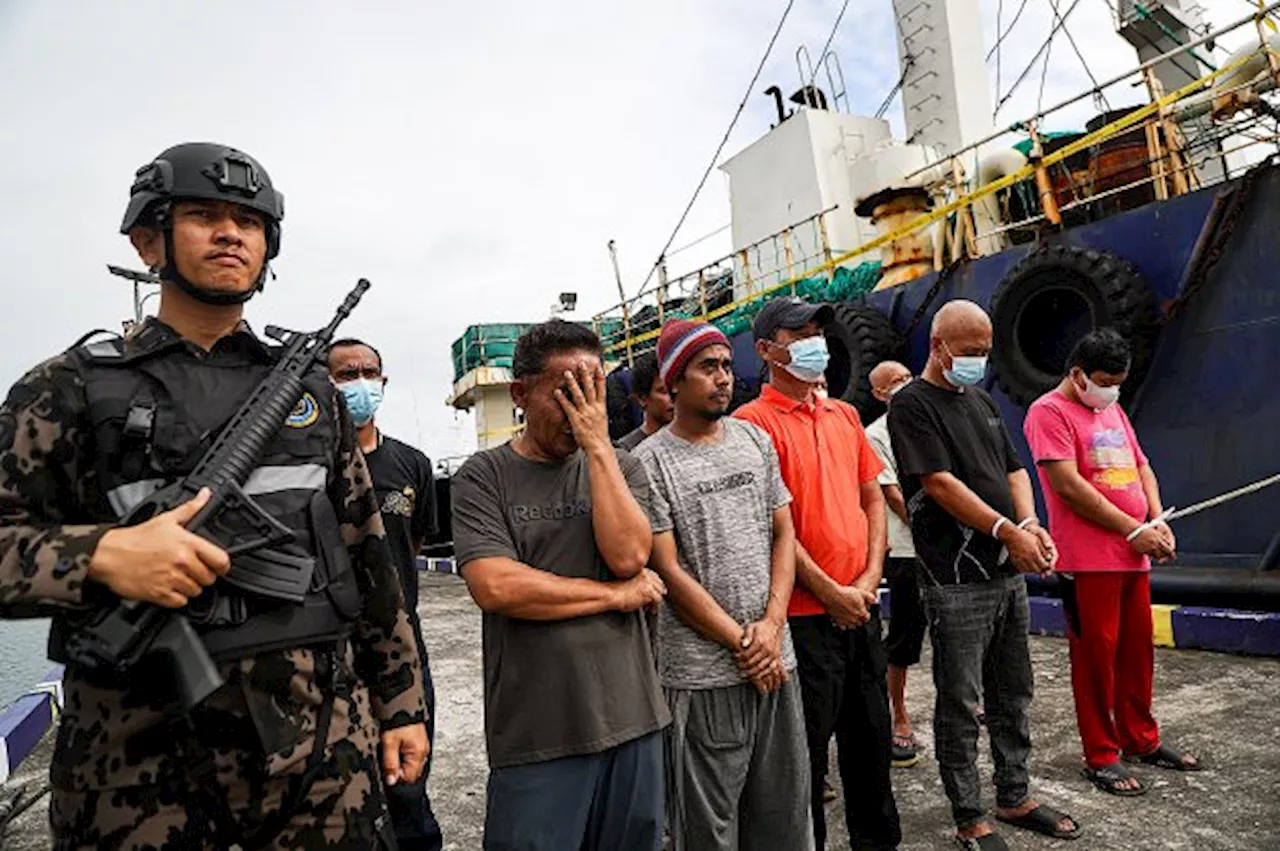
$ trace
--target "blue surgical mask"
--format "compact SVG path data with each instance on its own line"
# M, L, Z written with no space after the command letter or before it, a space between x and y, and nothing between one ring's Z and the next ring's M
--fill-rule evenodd
M988 356L955 356L944 342L943 346L952 359L952 368L943 368L943 375L948 382L955 386L975 386L982 381L986 373Z
M379 380L374 380L361 378L337 384L344 396L352 421L358 427L362 427L372 421L383 398L383 383Z
M787 346L790 356L790 362L782 367L799 380L808 383L817 383L824 374L829 362L828 346L824 336L819 335L796 341Z

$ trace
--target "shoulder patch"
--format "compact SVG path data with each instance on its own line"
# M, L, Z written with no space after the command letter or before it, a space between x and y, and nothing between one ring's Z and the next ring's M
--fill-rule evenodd
M313 394L308 391L301 398L285 422L285 426L292 428L305 428L313 424L318 420L320 411L318 403Z
M123 339L116 337L83 343L80 347L81 351L89 358L93 360L119 360L123 358Z

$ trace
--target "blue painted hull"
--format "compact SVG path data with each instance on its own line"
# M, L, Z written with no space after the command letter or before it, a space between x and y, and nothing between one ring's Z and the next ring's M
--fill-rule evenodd
M1159 479L1166 505L1187 505L1280 472L1280 258L1280 170L1271 169L1260 178L1221 262L1214 267L1202 289L1161 333L1150 371L1128 411ZM1146 278L1160 305L1177 297L1216 194L1228 186L1219 186L1070 229L1052 239L1069 245L1110 252L1129 261ZM1254 569L1280 532L1280 486L1177 521L1181 565ZM1000 280L1032 247L1021 246L966 264L948 281L909 341L908 365L918 372L927 360L929 316L947 299L964 297L987 307ZM899 288L874 293L867 299L903 331L935 281L931 274ZM1031 462L1021 430L1025 408L1009 400L991 375L987 385L1000 406L1025 464ZM748 333L733 339L739 376L755 376L759 368Z

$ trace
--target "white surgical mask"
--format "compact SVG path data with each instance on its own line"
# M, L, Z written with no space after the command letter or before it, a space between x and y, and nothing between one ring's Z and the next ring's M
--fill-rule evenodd
M1099 411L1104 410L1112 405L1118 400L1121 388L1117 385L1109 387L1103 387L1094 383L1088 376L1084 374L1085 388L1077 391L1081 402L1087 406Z

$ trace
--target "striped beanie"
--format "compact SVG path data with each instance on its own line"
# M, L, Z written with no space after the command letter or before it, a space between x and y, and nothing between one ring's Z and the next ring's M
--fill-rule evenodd
M729 347L729 341L722 331L710 324L693 320L675 319L664 324L657 345L657 355L659 363L659 374L665 386L670 390L675 382L682 374L689 361L704 348L717 344Z

